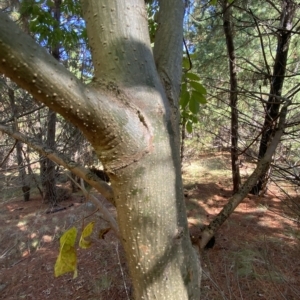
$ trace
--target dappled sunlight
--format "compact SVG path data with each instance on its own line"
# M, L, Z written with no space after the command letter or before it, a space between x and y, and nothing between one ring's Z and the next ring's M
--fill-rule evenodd
M276 290L284 291L289 286L297 293L299 293L299 277L300 263L295 258L300 254L299 229L294 218L283 210L285 197L276 186L271 185L269 192L263 197L248 194L232 214L224 223L216 234L216 242L214 248L203 253L203 265L205 273L203 283L203 293L210 299L219 299L216 295L216 286L228 296L228 289L234 293L242 289L243 294L246 295L245 289L252 291L257 290L257 283L260 283L259 294L249 294L243 298L248 300L264 298L267 290L269 294L268 299L277 299ZM226 160L222 165L215 155L211 158L203 156L196 160L184 165L185 198L188 211L188 218L189 226L193 234L199 224L208 225L221 210L228 201L232 195L231 172L226 169ZM212 161L218 161L217 166L223 166L223 169L211 171L204 166L213 166ZM249 163L246 170L251 174L252 170ZM207 158L210 163L204 163ZM276 282L277 288L273 289Z
M58 278L54 278L54 267L59 251L59 240L63 233L73 225L81 232L83 219L91 214L91 209L80 201L82 195L78 194L65 203L59 203L69 208L65 210L47 214L48 204L43 204L40 197L25 203L20 199L11 201L8 208L7 203L0 203L1 218L0 223L0 268L0 290L2 282L7 287L1 291L1 299L15 299L25 295L35 295L34 299L54 299L76 299L85 299L86 295L96 295L102 295L104 299L114 299L110 295L119 295L117 299L123 299L124 291L124 279L129 288L129 278L124 260L124 254L121 246L115 247L118 242L113 233L107 233L104 240L99 240L97 236L100 230L107 227L106 222L102 220L98 212L90 216L86 221L96 221L94 232L91 239L93 245L87 250L77 250L78 260L78 278L73 280L71 273ZM121 261L121 267L117 258L117 251ZM17 207L23 207L23 210L16 210ZM13 289L13 298L9 298L11 293ZM34 289L31 282L35 282ZM121 271L125 274L123 279ZM113 209L109 204L109 210ZM9 219L7 224L6 219Z
M25 221L19 221L17 225L16 225L19 229L23 231L27 230L27 222L28 224L27 220L23 220Z
M43 235L42 237L42 241L48 243L52 242L53 240L53 236L47 235Z

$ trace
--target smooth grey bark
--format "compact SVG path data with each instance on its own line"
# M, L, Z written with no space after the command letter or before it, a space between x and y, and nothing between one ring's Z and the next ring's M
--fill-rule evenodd
M170 99L176 100L176 95L169 97L162 84L157 71L161 63L154 61L149 38L144 0L100 0L82 1L83 14L87 24L87 30L91 48L95 74L92 84L85 86L17 28L6 16L0 15L0 70L30 92L35 98L63 116L79 128L90 142L110 177L115 199L121 236L134 288L135 299L200 299L200 264L189 237L180 168L180 160L178 138L178 124ZM164 16L167 20L178 10L183 18L183 2L179 0L160 1L170 9L164 11ZM182 44L178 43L169 48L180 56L175 62L180 61L180 71L181 67ZM169 33L182 26L182 18L177 18L170 26ZM165 57L165 65L171 67L173 56ZM169 81L171 86L178 79ZM182 39L180 31L178 39Z
M185 1L177 1L175 9L174 6L174 1L159 0L160 7L157 16L157 31L155 37L155 41L153 53L157 70L164 88L173 115L172 118L174 129L177 135L177 141L179 144L179 129L178 125L179 121L179 100L181 85L182 63L183 26L178 20L183 20Z

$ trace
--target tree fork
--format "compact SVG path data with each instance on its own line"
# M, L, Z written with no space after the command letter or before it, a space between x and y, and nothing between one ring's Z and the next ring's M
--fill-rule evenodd
M118 223L134 288L135 299L200 299L200 267L196 252L193 248L189 237L180 165L178 126L170 101L179 99L168 97L157 71L160 63L155 64L150 42L144 0L92 0L82 2L83 14L86 24L96 76L90 85L85 86L56 62L28 37L25 38L18 28L2 14L0 20L0 70L30 92L39 101L44 103L79 127L93 147L97 155L109 173L114 194L118 216ZM170 8L163 15L167 19L179 11L182 18L172 18L173 22L167 22L172 38L169 46L172 51L162 62L166 61L166 74L172 74L168 68L176 61L181 61L175 72L181 72L182 44L183 0L165 0L160 2ZM168 87L172 87L176 80L170 80ZM181 28L179 32L172 32L177 28ZM175 78L180 78L182 74L176 74Z

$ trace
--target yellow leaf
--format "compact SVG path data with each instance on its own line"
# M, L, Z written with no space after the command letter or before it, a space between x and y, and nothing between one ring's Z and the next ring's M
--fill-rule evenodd
M79 242L79 246L84 249L89 248L91 245L91 241L89 239L85 239L88 238L90 236L93 230L95 222L90 222L84 229L81 235L80 241Z
M68 272L74 272L74 279L77 275L77 257L75 247L74 247L76 239L77 234L77 230L74 226L72 228L65 232L61 238L60 239L60 251L58 257L56 261L54 271L55 269L55 277L57 277L64 274Z

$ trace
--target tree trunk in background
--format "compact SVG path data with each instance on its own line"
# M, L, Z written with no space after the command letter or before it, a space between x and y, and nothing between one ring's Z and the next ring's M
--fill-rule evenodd
M230 96L231 118L231 161L232 171L233 189L233 193L236 193L239 189L240 184L241 182L239 166L238 145L238 110L237 106L238 102L237 91L237 81L236 62L236 58L234 44L233 39L231 19L231 9L229 4L227 0L223 0L223 27L225 35L228 55L229 59L230 81Z
M280 24L276 33L278 37L277 50L273 69L273 73L270 79L270 94L266 108L266 112L262 135L259 148L258 160L262 159L266 152L269 144L274 135L282 99L281 98L282 90L285 77L288 53L291 35L292 24L295 10L295 3L290 0L284 0L282 3L282 10ZM252 189L250 193L257 195L265 192L270 176L271 168L270 170L271 161L265 172L261 175L256 184Z
M26 177L26 173L25 166L22 154L22 143L18 141L16 144L16 154L18 166L19 176L21 180L22 189L24 201L29 201L30 199L30 185L27 178ZM16 117L17 117L17 110L15 104L15 97L14 92L15 91L10 88L9 87L8 93L12 110L13 117L14 119L13 126L14 130L18 131L18 125Z
M44 201L48 202L53 205L56 205L58 200L57 197L56 181L55 170L55 163L48 158L44 158L41 162L41 168L42 172L41 177L44 197ZM46 144L49 149L55 150L55 143L56 121L56 113L49 108L47 120L47 135Z
M258 163L255 170L253 172L241 187L238 192L233 195L228 201L221 211L207 227L203 230L201 238L199 242L199 247L203 249L223 223L228 219L235 209L244 199L261 176L263 174L267 171L272 160L274 154L284 132L285 127L288 108L290 101L287 101L282 108L279 114L279 121L276 126L274 135L272 138L264 156Z
M42 179L43 179L42 183L44 192L44 200L56 206L58 200L57 197L56 178L55 167L55 163L46 157L42 163L43 165L43 174ZM48 114L47 125L47 135L46 144L50 149L55 150L55 146L56 142L55 140L56 136L56 113L49 108ZM54 18L57 22L57 26L61 25L60 24L60 12L61 0L54 0L54 6L52 10ZM60 46L55 44L52 49L51 53L54 58L59 61L60 59L60 52L59 54Z
M111 180L121 236L133 285L135 299L178 299L183 300L200 298L200 265L189 235L182 185L180 156L178 110L178 98L180 87L182 52L184 4L183 0L168 0L160 1L158 28L153 53L151 48L144 0L82 0L82 10L87 26L88 38L95 70L92 83L87 86L82 83L36 44L2 14L0 18L0 70L30 92L38 100L60 114L79 128L90 142Z

